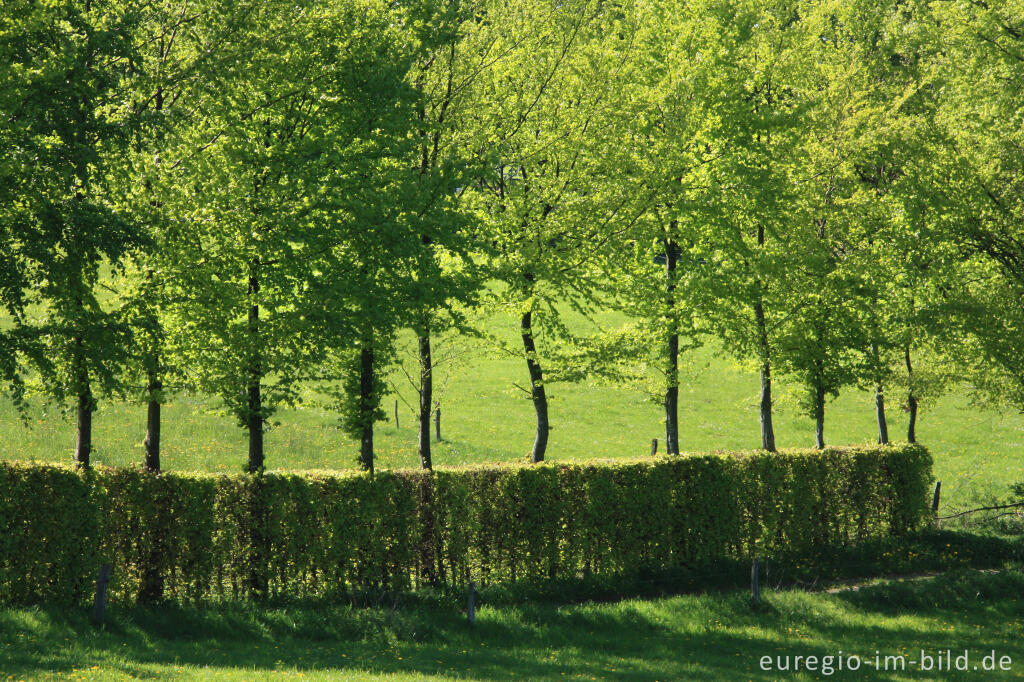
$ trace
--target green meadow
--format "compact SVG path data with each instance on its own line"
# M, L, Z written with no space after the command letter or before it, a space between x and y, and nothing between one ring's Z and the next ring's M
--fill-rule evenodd
M442 360L434 380L440 389L443 441L435 444L435 466L526 459L533 440L533 406L517 385L528 384L524 362L485 341L476 341L451 350L439 343L435 354ZM923 405L917 438L932 451L945 505L967 504L1004 493L1012 482L1024 480L1024 415L974 406L961 388ZM640 385L614 385L601 381L550 384L552 431L547 459L556 460L627 457L649 453L652 438L664 441L661 405ZM684 355L680 395L680 444L685 451L744 450L759 446L758 399L758 374L707 345ZM218 409L217 400L180 393L171 397L163 412L162 460L165 470L242 471L246 460L246 435L231 416ZM308 393L300 406L279 409L267 434L267 465L276 470L342 469L355 468L358 445L338 428L338 415L318 394ZM0 403L0 458L45 461L71 461L75 429L70 415L34 400L24 423L10 403ZM415 375L412 338L404 334L398 344L398 366L390 374L391 392L383 402L389 418L378 425L375 435L378 468L416 467L415 391L406 374ZM126 467L142 462L145 405L102 399L94 423L94 463ZM864 444L876 439L873 395L852 388L828 405L825 439L831 444ZM776 430L779 447L813 447L813 423L797 409L797 387L782 378L776 381ZM905 437L906 419L897 396L889 396L889 432L896 441ZM496 314L493 326L507 331L505 343L515 343L513 318ZM585 331L586 323L576 317L574 326ZM617 316L607 315L605 321L617 322Z

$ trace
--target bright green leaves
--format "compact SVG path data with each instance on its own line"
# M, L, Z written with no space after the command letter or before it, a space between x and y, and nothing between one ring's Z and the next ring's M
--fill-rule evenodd
M0 216L4 239L5 306L20 321L3 355L11 359L19 349L33 360L46 392L60 402L77 397L80 408L92 409L99 389L117 389L117 368L126 348L126 328L114 307L96 288L104 264L117 265L130 249L145 241L132 216L117 209L118 186L124 181L124 156L138 121L127 98L127 81L138 60L137 46L132 40L141 12L136 3L12 3L5 4L0 31L0 115L5 152L0 169L0 194L4 194ZM21 315L26 299L38 305L38 313L30 321Z

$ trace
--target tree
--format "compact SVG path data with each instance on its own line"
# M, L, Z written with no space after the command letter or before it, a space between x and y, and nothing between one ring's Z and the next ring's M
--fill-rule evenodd
M298 386L325 357L327 335L346 333L330 345L345 347L355 339L349 297L334 305L320 294L336 291L344 273L327 270L351 249L353 234L366 241L379 235L366 232L374 223L366 219L383 201L373 165L395 138L377 132L389 126L404 62L391 63L387 13L362 3L299 9L286 3L261 1L247 8L247 22L230 33L230 42L219 44L222 57L202 70L205 88L192 107L201 114L175 136L176 161L165 164L167 203L172 202L175 221L167 237L175 247L175 306L168 313L182 365L196 369L195 384L202 390L219 396L249 434L248 471L260 471L264 466L263 432L275 408L296 401ZM226 35L217 24L235 17L214 15L210 36ZM351 291L367 282L353 278Z
M399 327L410 326L429 334L420 324L433 319L433 309L456 295L449 286L463 283L460 273L445 272L450 260L463 261L462 239L452 205L458 164L430 141L433 129L424 118L424 94L410 79L410 70L435 44L421 41L420 11L434 6L429 4L370 11L362 16L369 30L360 34L359 59L349 67L360 76L352 78L353 106L328 129L333 139L347 145L333 160L333 171L326 179L330 195L317 212L325 233L332 235L329 247L316 251L316 257L306 265L313 274L304 285L307 297L321 303L316 313L319 343L328 351L322 377L342 414L342 427L360 442L359 464L365 471L374 472L374 424L385 416L379 405L386 389L385 372L394 360L394 336ZM429 337L425 337L428 378L434 366L429 351ZM429 444L424 463L429 465Z
M581 0L552 7L544 3L518 3L503 20L516 29L493 48L509 55L480 78L483 125L493 130L486 147L487 171L476 181L476 206L484 227L481 242L486 245L488 273L503 284L494 291L490 302L515 314L523 351L514 353L525 360L530 383L528 392L536 414L536 433L530 459L537 463L545 458L550 428L547 385L559 379L557 371L546 373L537 340L539 335L556 344L569 338L557 306L566 305L582 309L603 284L596 262L614 246L613 238L639 218L620 169L614 163L617 136L622 129L623 111L616 106L626 72L623 65L631 53L631 18L627 9Z
M806 125L807 103L798 96L808 67L802 41L806 40L797 4L768 5L756 3L735 3L734 33L729 34L728 67L736 70L721 87L716 144L724 153L712 170L718 210L710 211L703 226L704 259L710 264L700 285L708 327L720 338L726 350L741 360L755 359L760 375L759 412L762 450L775 451L773 381L777 336L784 321L791 292L788 285L789 273L799 267L793 227L797 221L798 189L806 163L806 150L799 142Z
M484 134L475 118L475 82L503 56L495 48L502 30L498 7L487 2L452 3L427 1L413 5L410 36L416 56L406 78L416 94L415 117L418 162L419 204L409 207L420 217L421 233L418 237L420 253L413 273L418 284L410 302L411 324L417 335L418 371L418 446L422 469L432 469L430 415L438 407L434 395L434 374L437 364L433 358L432 334L451 328L465 328L465 321L453 303L469 301L483 282L470 254L474 242L459 207L463 189L472 182L473 163L482 160L478 151Z
M967 281L971 282L970 312L961 318L971 339L975 383L991 396L1017 406L1024 405L1024 365L1020 361L1021 296L1024 292L1024 123L1019 115L1024 105L1024 23L1018 1L996 0L989 2L938 3L927 7L926 18L932 43L943 46L931 58L928 86L939 94L935 122L942 136L931 146L926 172L935 182L926 195L951 244L959 246Z
M135 3L12 2L5 5L4 33L5 77L3 118L17 144L15 162L27 176L13 210L13 229L32 236L21 250L31 276L17 283L36 290L44 312L33 330L43 346L33 357L47 394L60 403L73 402L77 413L76 464L88 468L92 449L92 417L99 394L119 389L117 367L124 359L128 333L116 310L99 298L96 288L103 265L117 266L128 250L142 241L140 229L116 209L119 181L131 129L137 123L124 97L126 78L139 59L132 38L141 15Z
M141 395L147 406L143 467L150 472L161 471L161 410L167 383L179 378L164 323L170 299L176 292L167 275L173 272L176 256L172 232L173 218L164 211L159 183L163 182L161 162L173 154L172 144L179 126L190 125L188 103L205 85L200 76L219 55L219 46L229 41L230 33L244 23L245 4L233 7L219 23L223 36L200 38L214 8L192 0L143 6L135 40L143 46L129 82L131 111L138 119L130 162L131 173L121 208L145 228L147 239L144 247L131 250L126 265L112 285L124 303L125 316L133 331L133 342L124 380L132 395ZM218 49L198 49L202 40Z

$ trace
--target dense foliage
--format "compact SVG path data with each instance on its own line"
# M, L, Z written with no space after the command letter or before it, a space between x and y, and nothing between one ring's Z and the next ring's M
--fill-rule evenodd
M62 467L0 464L0 602L79 601L87 598L99 563L113 564L112 595L121 602L155 598L198 599L328 596L367 590L406 590L422 585L504 584L531 579L571 579L581 575L620 577L680 568L716 559L818 552L874 538L903 535L927 522L931 458L919 445L817 451L700 455L602 463L501 466L369 474L152 475L138 470L105 468L82 471Z
M536 410L535 463L547 456L551 383L601 376L640 383L664 406L667 450L678 452L678 398L688 349L709 339L761 372L760 448L775 450L773 380L799 384L804 412L816 419L818 448L825 448L827 401L853 386L873 392L879 443L888 443L894 392L910 417L906 440L914 442L918 407L950 381L965 381L982 397L1024 406L1022 174L1024 28L1019 0L928 2L809 0L656 0L650 1L338 0L307 7L274 0L198 0L85 2L11 0L0 14L0 377L19 404L29 386L78 414L76 463L89 467L93 410L105 395L147 402L145 466L160 471L160 406L175 392L213 395L248 434L248 471L265 467L263 434L278 408L312 394L323 397L360 446L360 466L374 470L374 435L397 334L406 329L417 336L418 448L423 468L429 469L437 339L465 334L495 341L495 351L522 360L522 389ZM562 320L567 308L623 311L630 323L580 338ZM489 329L495 309L511 314L514 330Z

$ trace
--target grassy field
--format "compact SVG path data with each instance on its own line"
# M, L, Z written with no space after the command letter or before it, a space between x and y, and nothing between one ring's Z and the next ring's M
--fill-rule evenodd
M753 608L745 591L597 604L482 607L472 630L454 603L406 604L398 609L356 609L338 606L265 608L229 606L201 610L185 606L111 611L109 625L100 632L90 626L84 614L42 609L0 610L0 667L6 679L258 679L363 680L527 679L726 680L820 679L824 656L857 656L862 662L858 673L834 672L838 678L901 680L942 679L1018 679L1024 676L1024 573L1012 571L1001 573L962 572L924 579L875 583L833 592L771 591L762 606ZM933 656L948 649L956 656L968 650L970 671L948 674L920 670L921 650ZM787 656L818 656L817 673L762 671L761 656ZM993 651L1012 660L1010 671L984 672L984 657ZM886 656L905 656L905 672L894 658L886 672Z
M442 386L442 443L436 444L435 465L446 465L525 458L533 442L533 405L515 385L528 383L524 362L481 343L458 352L458 360L437 370L437 383ZM1024 416L971 407L963 392L955 392L923 407L918 438L932 450L947 505L956 506L1004 492L1011 482L1024 480ZM553 460L633 456L649 452L652 437L664 441L661 407L638 386L591 383L550 385L552 429L548 457ZM680 443L686 451L751 449L759 446L757 375L707 346L685 355L680 401ZM231 416L216 413L217 401L179 394L164 408L163 463L167 470L241 471L246 457L246 437ZM297 409L281 409L267 435L267 464L270 469L334 469L355 467L357 444L337 428L337 415L312 398ZM75 432L70 416L36 402L25 427L10 404L0 402L0 458L51 461L70 461ZM121 466L141 462L145 406L103 400L94 422L94 462ZM378 427L376 435L379 468L418 467L412 386L398 369L390 377L394 392L384 402L390 419ZM876 440L873 396L850 390L828 406L826 436L832 444L861 444ZM779 447L812 447L813 423L797 411L794 386L777 381L776 433ZM895 440L904 436L906 419L893 398L890 405L890 430ZM496 314L489 326L507 332L507 343L514 344L515 320L509 315ZM406 334L399 357L413 370L412 339ZM573 326L582 330L587 324L577 317ZM605 325L619 322L614 316L604 316ZM399 424L393 419L396 400L399 406ZM442 343L435 354L443 358L447 353Z

